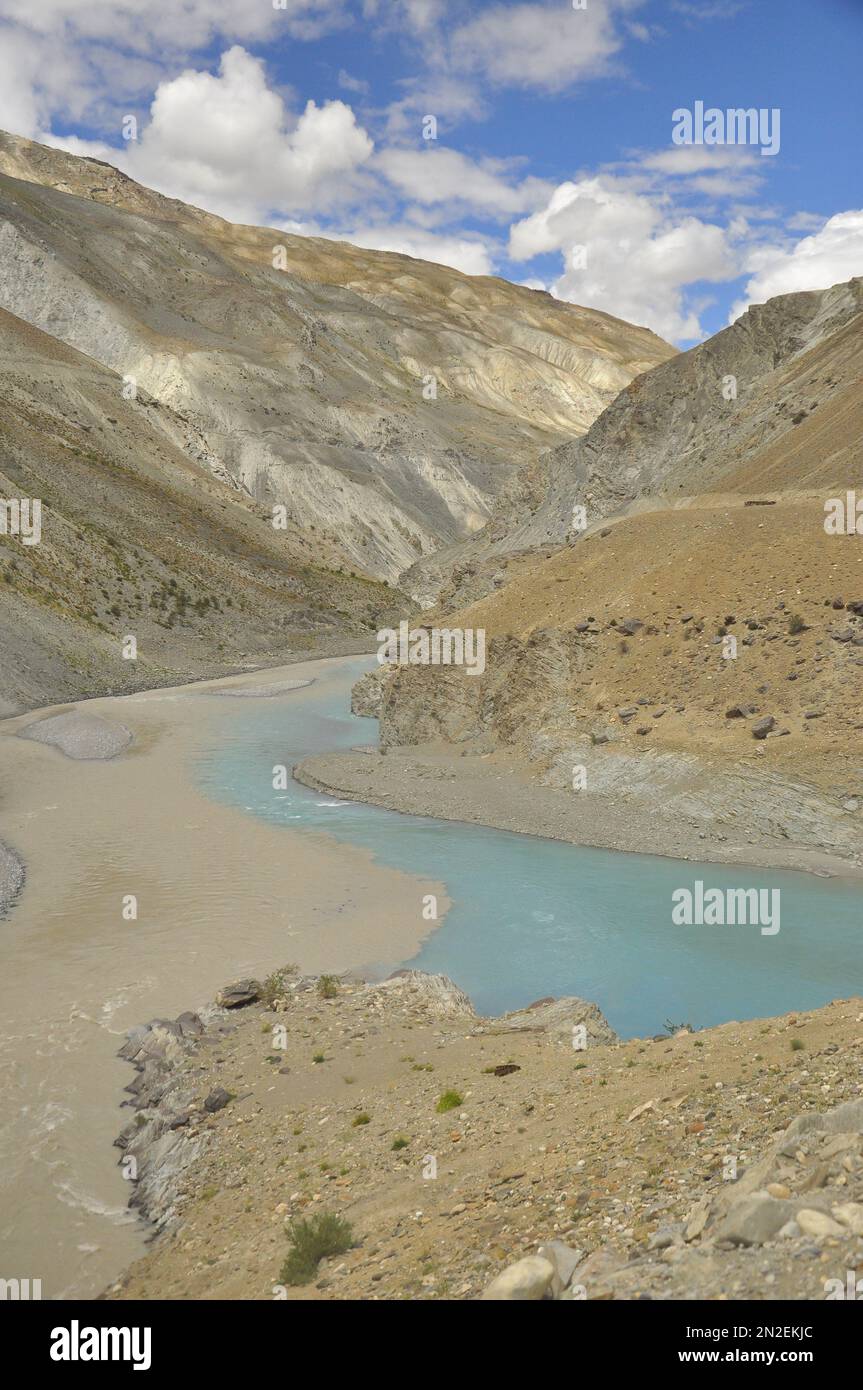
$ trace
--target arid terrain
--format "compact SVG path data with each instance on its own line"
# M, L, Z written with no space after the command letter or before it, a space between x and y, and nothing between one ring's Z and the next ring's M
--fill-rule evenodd
M604 412L581 442L549 453L526 479L522 497L488 526L434 609L413 618L423 626L485 631L489 646L484 675L438 665L386 667L358 693L357 710L380 714L384 759L314 759L302 768L313 784L401 809L444 815L461 799L464 818L511 825L510 781L534 782L533 808L522 797L522 828L545 834L556 820L564 838L692 856L704 840L712 858L748 858L748 846L773 846L777 864L825 854L862 864L863 763L859 755L863 685L863 564L858 535L827 530L827 500L846 501L860 470L863 334L859 279L821 294L794 295L759 308L707 343L642 376ZM588 529L566 538L574 505L587 504ZM724 400L721 384L735 368L738 396ZM628 478L628 460L640 460L640 482ZM480 778L485 790L475 796L467 784Z
M137 1156L137 1204L163 1227L153 1249L107 1294L120 1299L443 1299L497 1298L825 1299L826 1281L863 1273L863 1000L851 998L810 1013L619 1043L595 1009L576 1000L548 1001L501 1019L478 1019L465 996L442 978L408 973L377 986L290 975L270 982L267 1003L254 1002L262 987L248 984L223 996L232 1006L137 1031L123 1052L138 1068L132 1087L134 1114L121 1141L121 1161ZM352 1228L351 1248L322 1262L309 1282L287 1288L280 1280L293 1222L323 1213L340 1215ZM573 1049L574 1027L585 1026L586 1047ZM551 1264L516 1268L510 1267L538 1254Z
M679 353L648 330L521 285L277 228L239 226L145 188L103 163L0 133L0 492L43 503L40 543L0 534L1 809L0 900L24 969L37 973L42 930L63 931L54 884L64 886L71 979L95 943L110 954L110 999L90 967L74 1008L80 1089L104 1124L103 1076L120 1068L102 1033L140 982L139 939L130 932L110 945L125 894L140 891L155 924L145 988L170 973L172 1010L185 972L212 983L219 939L247 971L292 935L300 966L231 985L216 1004L132 1028L119 1056L133 1065L118 1157L153 1244L102 1296L120 1299L819 1299L863 1265L863 1002L857 977L844 998L815 1011L697 1030L680 1019L652 1038L619 1040L589 999L543 999L501 1018L481 1018L451 980L408 970L372 984L373 965L407 960L434 927L414 909L428 882L357 844L290 803L289 770L337 813L348 800L609 849L858 878L863 870L863 563L853 490L863 475L863 280L768 300L695 348ZM319 748L336 706L307 692L327 672L285 663L375 649L378 628L409 623L485 634L485 670L429 664L381 665L354 686L353 712L378 718L380 740L288 760L282 746ZM318 1217L333 1219L333 1248L297 1279L288 1253ZM52 1030L74 988L59 969L45 998ZM277 700L292 693L316 736L305 744L299 732ZM25 1016L12 1041L38 1077ZM851 510L847 528L825 526L832 498ZM219 737L241 749L229 770L215 758ZM224 717L235 695L256 737ZM139 702L71 702L148 690ZM215 690L186 683L231 675L239 681ZM192 781L209 758L213 785Z

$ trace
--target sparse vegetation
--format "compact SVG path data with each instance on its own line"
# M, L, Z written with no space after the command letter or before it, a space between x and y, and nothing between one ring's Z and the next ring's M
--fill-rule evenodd
M342 1218L330 1213L321 1213L309 1218L292 1222L290 1228L291 1247L280 1272L280 1282L291 1287L306 1285L314 1279L321 1259L335 1255L346 1253L354 1243L352 1229L349 1223Z
M445 1113L451 1110L459 1108L463 1103L463 1099L457 1091L453 1090L446 1090L440 1097L435 1108L437 1113Z
M261 1000L266 1007L272 1007L278 998L283 996L287 988L290 977L297 973L297 967L293 965L286 965L268 976L263 983L261 993Z

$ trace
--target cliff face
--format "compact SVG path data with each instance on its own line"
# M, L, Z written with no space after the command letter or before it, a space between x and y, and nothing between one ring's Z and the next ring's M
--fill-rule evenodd
M104 164L0 134L0 305L137 385L176 417L186 436L185 447L198 466L257 503L286 506L291 527L314 537L319 553L370 577L392 582L418 559L482 526L507 481L542 450L580 433L635 375L675 352L649 331L506 282L474 277L406 257L266 229L236 226L143 188Z

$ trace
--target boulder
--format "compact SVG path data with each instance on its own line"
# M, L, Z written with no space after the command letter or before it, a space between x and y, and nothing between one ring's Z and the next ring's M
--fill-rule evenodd
M755 739L762 740L774 729L777 720L772 716L765 716L756 721L752 726L752 734Z
M216 1002L222 1007L230 1009L244 1007L259 1000L262 992L262 987L260 982L252 978L239 981L225 987L217 996Z
M774 1238L786 1223L795 1218L794 1203L773 1198L765 1192L743 1197L734 1202L723 1222L713 1233L717 1241L727 1241L736 1245L759 1245Z
M496 1277L481 1295L481 1301L538 1301L550 1295L556 1271L550 1260L537 1255L525 1257L509 1267Z

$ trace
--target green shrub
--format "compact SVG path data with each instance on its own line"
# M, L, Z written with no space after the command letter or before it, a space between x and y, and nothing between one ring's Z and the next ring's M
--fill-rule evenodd
M391 1146L392 1151L399 1151L407 1147L408 1147L410 1141L406 1138L402 1136L398 1136L393 1142Z
M337 977L325 974L319 977L317 985L317 991L320 997L326 999L331 999L336 997L339 992L339 985Z
M437 1103L436 1108L437 1113L445 1113L451 1110L459 1108L463 1104L463 1100L459 1093L453 1090L448 1090L442 1094Z
M320 1260L326 1257L346 1253L354 1243L352 1229L349 1223L342 1218L329 1213L320 1213L308 1219L292 1221L289 1232L291 1241L290 1249L281 1269L280 1283L290 1286L302 1286L312 1282L316 1274Z
M354 1117L352 1121L352 1127L364 1126L370 1123L370 1116L364 1112Z
M261 993L261 1001L267 1007L272 1007L276 999L282 997L286 991L288 978L297 972L297 967L293 965L287 965L269 975L263 983Z

